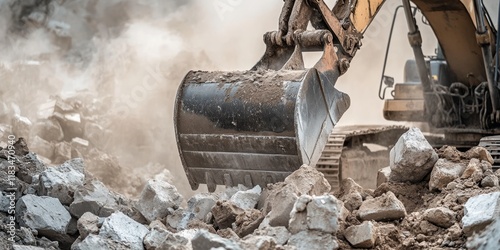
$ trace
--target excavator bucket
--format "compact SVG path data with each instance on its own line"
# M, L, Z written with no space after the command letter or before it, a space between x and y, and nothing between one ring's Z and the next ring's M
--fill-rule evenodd
M180 87L177 96L175 114L175 126L181 159L191 187L196 190L199 184L207 184L209 190L214 192L216 185L232 186L242 184L248 187L281 181L303 164L313 165L317 162L326 143L330 132L350 104L349 97L333 87L336 79L329 79L314 68L306 70L254 70L238 72L212 72L192 71L187 74Z

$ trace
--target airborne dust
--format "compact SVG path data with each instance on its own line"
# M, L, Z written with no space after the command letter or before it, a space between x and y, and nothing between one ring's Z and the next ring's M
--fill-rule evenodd
M127 172L132 187L141 191L142 180L146 180L161 172L165 168L171 172L174 185L185 195L189 195L190 191L178 156L173 127L173 109L176 90L184 75L191 69L218 70L242 70L251 68L264 52L262 36L265 32L276 29L282 1L257 0L249 1L219 0L215 1L193 0L164 1L160 0L38 0L34 1L0 0L0 98L6 105L2 108L36 121L39 107L52 97L69 98L73 96L85 96L84 100L94 104L99 102L105 111L101 121L105 128L113 133L99 146L105 151L116 156L120 164ZM362 48L352 62L350 71L338 81L338 88L350 95L352 106L341 121L342 125L387 123L382 116L383 102L378 99L377 92L388 33L392 19L392 13L399 1L389 0L365 35ZM401 82L403 73L400 65L413 56L407 42L405 21L401 14L396 25L392 49L389 58L388 73ZM433 54L435 42L425 43L424 53ZM424 33L429 33L429 28L421 24Z

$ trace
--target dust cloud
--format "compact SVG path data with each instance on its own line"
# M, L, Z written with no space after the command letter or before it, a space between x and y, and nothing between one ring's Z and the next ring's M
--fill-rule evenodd
M242 70L251 68L263 54L265 47L261 37L266 31L276 30L283 1L255 0L251 1L219 0L181 0L173 1L151 0L48 0L26 1L0 0L0 49L6 53L0 54L0 67L9 74L3 74L0 93L2 101L16 103L19 107L18 113L35 121L37 107L52 96L70 97L82 92L98 93L96 97L88 102L103 101L109 120L104 119L105 128L113 132L103 145L106 151L116 156L131 178L145 180L161 172L165 168L171 172L174 183L184 195L190 195L190 190L179 159L173 127L173 108L177 88L185 74L191 69L216 70ZM338 88L351 96L352 105L340 124L362 124L387 123L382 116L383 102L378 99L377 94L386 41L390 24L391 14L398 1L389 0L383 10L387 14L375 20L378 27L368 29L361 49L354 60L348 73L339 79ZM402 63L413 56L407 44L405 22L401 14L396 27L388 73L402 80ZM9 72L18 65L23 65L28 71L20 72ZM139 180L124 180L133 184ZM39 4L29 7L30 2Z

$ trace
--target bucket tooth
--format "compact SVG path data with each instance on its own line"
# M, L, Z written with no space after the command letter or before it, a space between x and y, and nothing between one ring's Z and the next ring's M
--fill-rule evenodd
M249 188L252 188L253 187L253 183L251 175L247 174L246 176L245 174L244 181L244 185Z
M231 187L233 186L233 182L232 178L230 174L224 174L224 183L226 187Z
M205 181L207 185L207 187L209 192L215 192L216 188L216 184L215 180L213 176L210 172L205 172Z

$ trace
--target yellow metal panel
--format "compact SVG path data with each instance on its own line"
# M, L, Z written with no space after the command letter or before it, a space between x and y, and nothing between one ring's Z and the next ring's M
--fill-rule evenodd
M354 9L351 15L351 19L354 26L359 32L363 33L371 22L378 11L382 5L386 0L358 0Z

